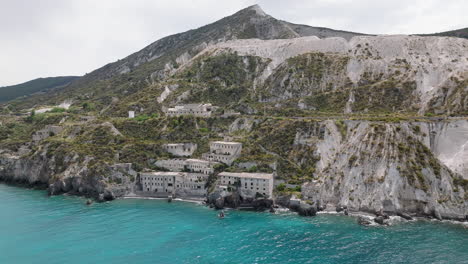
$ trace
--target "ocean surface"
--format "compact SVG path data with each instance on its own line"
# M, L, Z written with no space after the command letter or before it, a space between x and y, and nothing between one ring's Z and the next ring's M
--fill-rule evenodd
M177 201L170 203L160 200L125 199L87 206L83 198L67 196L47 197L45 191L32 190L0 184L0 263L286 263L468 263L468 229L461 225L428 221L420 221L387 227L364 227L357 225L355 218L335 215L322 215L312 218L300 217L292 213L273 214L229 210L225 219L217 219L217 212L201 205Z

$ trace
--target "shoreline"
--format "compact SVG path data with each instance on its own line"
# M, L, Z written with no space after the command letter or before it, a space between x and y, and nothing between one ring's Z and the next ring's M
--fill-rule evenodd
M411 220L407 220L399 216L395 215L391 215L389 221L390 219L389 225L381 225L372 221L372 224L368 226L379 226L383 227L388 226L392 226L401 223L411 223L421 221L425 221L438 223L442 223L460 225L464 227L464 228L468 228L468 221L461 221L446 219L439 220L434 218L427 217L421 216L411 216L414 218ZM372 220L375 218L375 215L367 212L361 212L359 211L351 212L347 215L340 212L332 211L321 211L316 213L319 215L330 215L347 216L352 217L356 219L359 217L363 217Z
M401 217L396 215L390 216L390 221L389 225L381 225L372 221L371 227L378 227L393 226L397 224L403 223L410 223L420 221L426 221L430 222L451 224L460 225L464 227L464 228L468 228L468 221L461 221L446 219L440 220L433 218L421 216L413 216L413 220L407 220ZM332 215L352 217L352 218L356 219L359 217L363 217L367 218L371 220L376 217L372 213L357 211L353 212L349 212L349 215L345 215L344 213L333 211L319 211L316 215ZM167 200L167 198L150 197L140 196L125 196L120 199L131 199L154 200ZM300 215L298 213L286 207L279 207L274 214L294 214L298 216ZM205 205L203 200L189 199L178 198L174 198L173 201L177 201L184 202L201 205ZM238 208L226 208L223 210L230 210L245 211ZM260 212L267 212L267 210L257 211Z
M117 199L133 199L152 200L168 200L168 198L154 197L150 197L134 195L129 196L127 195ZM199 200L192 198L193 199L181 198L173 198L173 201L188 202L188 203L203 204L204 202L204 200Z
M390 215L390 226L400 223L422 221L453 224L463 226L464 228L468 228L468 221L462 221L451 219L444 219L440 220L425 216L412 216L414 220L406 220L396 215ZM47 188L43 185L18 182L14 182L0 181L0 184L2 184L13 187L31 190L39 190L47 192ZM166 200L169 198L157 197L151 197L135 195L126 195L124 196L118 197L114 200L123 199L130 199L153 200ZM368 212L354 211L350 211L348 216L353 218L364 217L372 220L376 216L373 214ZM183 202L200 205L205 205L205 199L187 198L173 198L173 201ZM328 211L318 211L316 215L332 215L347 216L342 213L334 211ZM299 216L298 213L286 207L278 207L277 213L293 213ZM61 195L95 199L85 195L78 195L75 193L61 193L63 194L51 195L54 196ZM225 208L225 210L235 210L242 211L240 208ZM386 226L375 223L368 226ZM258 212L267 212L266 210Z

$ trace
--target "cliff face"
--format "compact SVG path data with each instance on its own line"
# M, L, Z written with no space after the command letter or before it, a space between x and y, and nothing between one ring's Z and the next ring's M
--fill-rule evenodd
M452 150L450 157L445 156L446 148L461 140L467 142L468 134L464 133L467 122L463 120L437 123L409 123L389 124L352 121L344 121L340 132L332 122L326 123L326 131L323 139L317 143L317 151L321 157L316 178L303 186L302 195L308 199L332 206L347 206L352 210L378 212L381 208L385 211L395 213L399 211L427 215L439 214L446 218L463 219L468 211L468 194L463 186L461 176L454 171L463 171L467 161L461 157L467 153L462 145ZM456 133L458 137L449 136Z
M67 155L62 155L62 153L53 153L47 148L51 147L47 144L42 146L42 150L34 153L22 153L7 151L3 150L0 156L0 181L26 184L32 186L43 186L47 188L49 194L54 195L67 193L92 197L100 201L108 200L112 200L123 195L132 193L136 183L136 172L131 169L131 164L117 164L111 165L97 164L93 164L94 157L89 156L82 159L75 153L71 153Z

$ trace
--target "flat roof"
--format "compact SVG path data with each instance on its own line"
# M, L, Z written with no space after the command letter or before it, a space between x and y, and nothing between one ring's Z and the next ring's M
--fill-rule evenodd
M177 176L188 177L202 177L206 178L210 176L202 173L183 172L170 172L156 171L152 171L150 172L142 172L141 175L148 176L152 176L171 177Z
M219 162L210 161L201 159L187 159L184 161L191 162L205 163L212 164L218 164Z
M166 144L162 144L165 146L177 146L181 145L196 144L194 143L168 143Z
M232 145L243 144L239 142L235 142L221 141L214 141L212 142L210 143L212 144L214 143L219 144L223 144Z
M140 174L147 176L176 176L183 175L183 173L179 172L166 172L158 171L156 172L143 172Z
M239 173L233 172L222 172L218 175L221 176L235 177L242 178L247 178L266 179L273 179L273 174L265 173L249 173L243 172Z

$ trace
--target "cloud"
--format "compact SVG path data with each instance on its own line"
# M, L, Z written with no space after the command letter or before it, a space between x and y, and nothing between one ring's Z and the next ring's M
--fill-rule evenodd
M41 77L64 75L81 75L135 52L162 37L202 26L229 15L247 6L257 3L270 15L291 22L360 32L393 34L400 33L426 33L443 31L467 26L464 11L468 9L468 2L463 0L420 0L406 1L400 0L386 1L364 0L291 0L287 2L283 0L243 0L237 1L205 0L72 0L65 1L51 0L18 0L12 1L0 0L0 85L10 85Z

